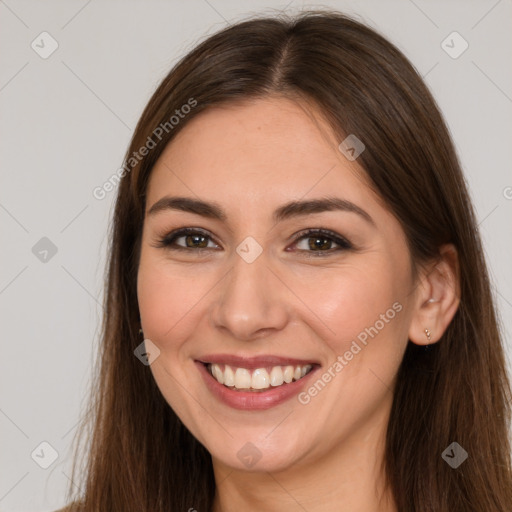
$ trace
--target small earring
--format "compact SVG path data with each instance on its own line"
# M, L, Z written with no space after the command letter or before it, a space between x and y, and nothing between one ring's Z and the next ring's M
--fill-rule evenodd
M142 328L143 327L139 328L139 335L143 335L143 331Z
M430 342L431 340L431 333L429 329L425 328L425 330L424 331L428 341Z

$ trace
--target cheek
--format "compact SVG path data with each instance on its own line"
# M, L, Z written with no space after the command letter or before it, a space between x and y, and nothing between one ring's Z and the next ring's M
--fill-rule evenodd
M165 255L143 250L139 267L137 282L138 301L144 336L155 342L167 361L177 363L176 358L183 362L187 357L184 349L186 341L198 330L199 322L205 315L204 309L219 280L219 273L205 265L175 265L167 259Z
M160 260L150 255L146 256L143 253L139 268L137 286L139 308L145 337L149 338L157 342L161 350L169 348L165 340L169 338L169 334L179 323L190 309L196 295L200 297L199 282L192 283L177 272L170 272L168 266Z
M403 269L398 273L392 262L381 259L374 261L369 257L366 264L335 269L323 269L320 273L317 268L311 276L303 275L298 282L297 293L325 326L324 331L331 347L338 355L348 349L352 341L358 338L364 341L365 335L369 336L367 330L375 334L374 326L379 331L389 333L398 329L403 322L403 316L396 310L403 310L402 300L405 295L406 286Z
M407 328L409 317L405 302L408 289L407 268L387 259L374 257L367 260L365 264L336 270L330 269L314 280L303 280L297 294L308 298L308 305L318 317L316 325L325 324L323 343L327 348L328 360L317 380L300 396L301 404L309 404L319 422L338 432L346 433L365 421L390 399L389 393L407 343ZM346 414L350 410L350 419Z

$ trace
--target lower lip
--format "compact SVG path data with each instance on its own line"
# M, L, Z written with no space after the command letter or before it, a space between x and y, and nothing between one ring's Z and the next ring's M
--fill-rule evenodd
M243 410L265 410L282 403L296 395L304 388L310 379L311 375L315 373L318 368L314 367L309 373L297 381L275 387L271 387L265 391L248 392L240 391L235 391L219 383L209 372L205 364L196 361L196 364L207 386L212 393L225 404L233 408Z

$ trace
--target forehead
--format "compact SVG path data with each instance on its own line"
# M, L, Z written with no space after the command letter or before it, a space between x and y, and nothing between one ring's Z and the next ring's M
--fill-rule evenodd
M191 120L165 149L152 171L147 192L149 206L165 194L196 196L230 204L235 209L247 211L252 208L270 208L287 200L337 194L350 201L364 202L366 207L373 194L367 183L366 175L356 161L348 161L338 148L340 142L320 114L309 105L288 99L273 97L206 109Z

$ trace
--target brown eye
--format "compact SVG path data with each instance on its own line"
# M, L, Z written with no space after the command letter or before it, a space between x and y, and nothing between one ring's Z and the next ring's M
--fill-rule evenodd
M172 250L183 250L187 251L196 249L207 250L215 249L219 246L213 242L208 234L195 228L185 228L171 233L159 241L158 246ZM214 246L209 246L210 242Z
M203 235L199 234L197 235L187 235L180 237L176 237L175 241L181 239L179 238L184 238L186 247L192 248L196 247L201 248L206 248L208 244L207 237Z
M315 256L325 256L337 251L351 249L353 248L349 241L342 236L328 230L317 229L315 230L308 230L305 232L301 232L295 240L294 244L298 249L299 251L311 253Z

